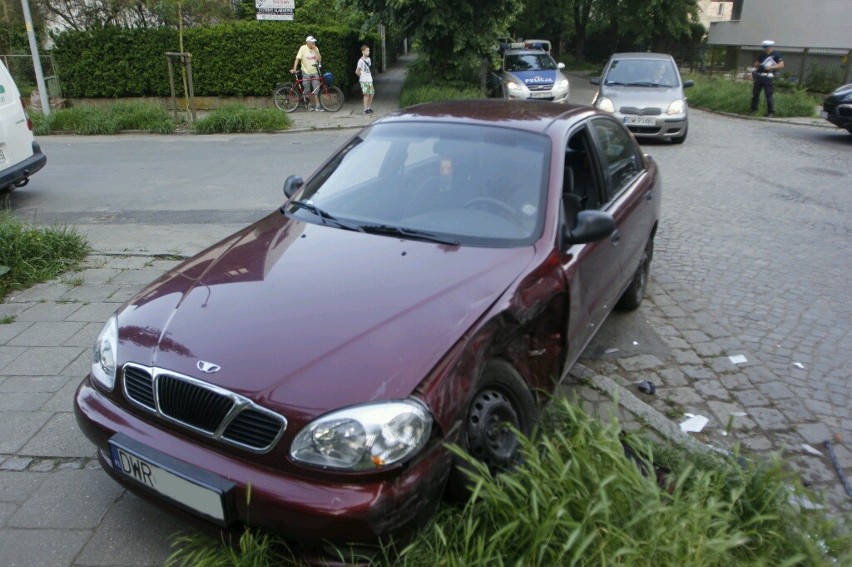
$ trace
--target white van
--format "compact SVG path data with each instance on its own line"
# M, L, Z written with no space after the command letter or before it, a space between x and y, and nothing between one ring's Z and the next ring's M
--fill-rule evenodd
M24 186L28 183L30 176L44 167L46 159L32 133L32 122L25 113L19 90L4 64L0 60L0 192Z

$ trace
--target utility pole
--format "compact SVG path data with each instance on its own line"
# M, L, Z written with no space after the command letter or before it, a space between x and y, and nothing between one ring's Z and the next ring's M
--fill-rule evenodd
M32 55L37 84L44 116L48 117L50 114L49 100L45 84L39 52L38 45L35 37L31 14L28 0L21 0L24 18L30 47Z

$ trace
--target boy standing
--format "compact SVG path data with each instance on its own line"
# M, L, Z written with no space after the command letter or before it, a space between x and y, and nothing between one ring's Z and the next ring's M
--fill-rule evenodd
M361 50L362 56L358 61L355 72L359 79L360 84L363 96L363 114L372 114L373 112L371 105L375 93L371 71L370 47L366 45L362 45Z

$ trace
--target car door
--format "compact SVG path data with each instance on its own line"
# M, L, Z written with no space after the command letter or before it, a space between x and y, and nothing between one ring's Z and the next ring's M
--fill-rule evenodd
M656 217L655 211L657 195L654 190L652 178L649 174L639 146L625 127L616 120L606 116L591 119L591 131L603 174L603 188L605 195L605 203L601 208L615 218L617 229L613 236L616 241L616 251L622 272L620 281L616 286L619 296L629 283L639 266L643 251L651 235Z
M598 329L618 298L623 277L619 259L620 236L617 232L599 241L582 244L561 243L562 259L561 265L570 302L566 333L567 338L566 369L572 365ZM598 150L590 122L586 121L571 133L565 147L563 174L563 208L561 212L562 222L572 229L578 213L583 210L602 209L607 205L604 190L605 179L597 154Z

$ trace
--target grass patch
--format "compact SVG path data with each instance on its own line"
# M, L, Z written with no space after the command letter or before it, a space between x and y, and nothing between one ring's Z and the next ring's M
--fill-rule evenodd
M748 115L751 111L752 83L726 78L697 75L687 75L684 79L692 79L696 82L694 87L686 91L690 105L717 111ZM812 117L816 115L816 108L822 101L803 90L781 90L776 88L774 94L775 107L774 111L775 117ZM761 95L759 114L766 113L765 97Z
M49 117L40 112L31 112L35 135L46 135L58 132L71 132L81 135L110 135L129 130L165 134L174 133L175 123L166 110L155 104L140 102L119 102L109 106L99 106L83 105L71 108L52 111Z
M686 565L693 567L736 565L850 565L850 538L820 511L801 511L790 495L807 495L799 482L785 472L779 460L751 464L735 455L691 454L678 447L654 447L634 438L625 438L614 423L601 424L565 400L557 401L546 411L538 441L524 440L525 462L515 473L492 478L486 469L473 462L475 488L470 502L462 508L443 506L435 522L410 544L398 550L387 549L371 560L373 565L411 567L621 565L639 566ZM273 559L260 561L254 550L239 552L252 558L251 564L233 556L234 550L208 538L192 535L179 540L169 565L273 565ZM627 458L622 443L626 439L649 471L655 463L668 469L662 482L657 474L642 475L636 461ZM273 539L260 542L270 552L281 544ZM206 561L194 564L200 547L204 549Z
M276 132L286 130L291 126L291 121L288 115L276 109L253 109L240 105L228 105L215 110L211 114L195 123L195 130L202 134L225 133L263 132Z
M421 103L465 99L480 99L486 97L478 86L467 83L449 81L441 77L433 77L432 70L425 62L424 58L420 57L410 65L401 89L400 106L405 107Z
M9 211L1 211L0 216L0 273L0 299L5 298L8 293L51 279L66 271L77 267L89 251L90 247L84 237L72 229L64 227L40 227L30 226L14 218Z

